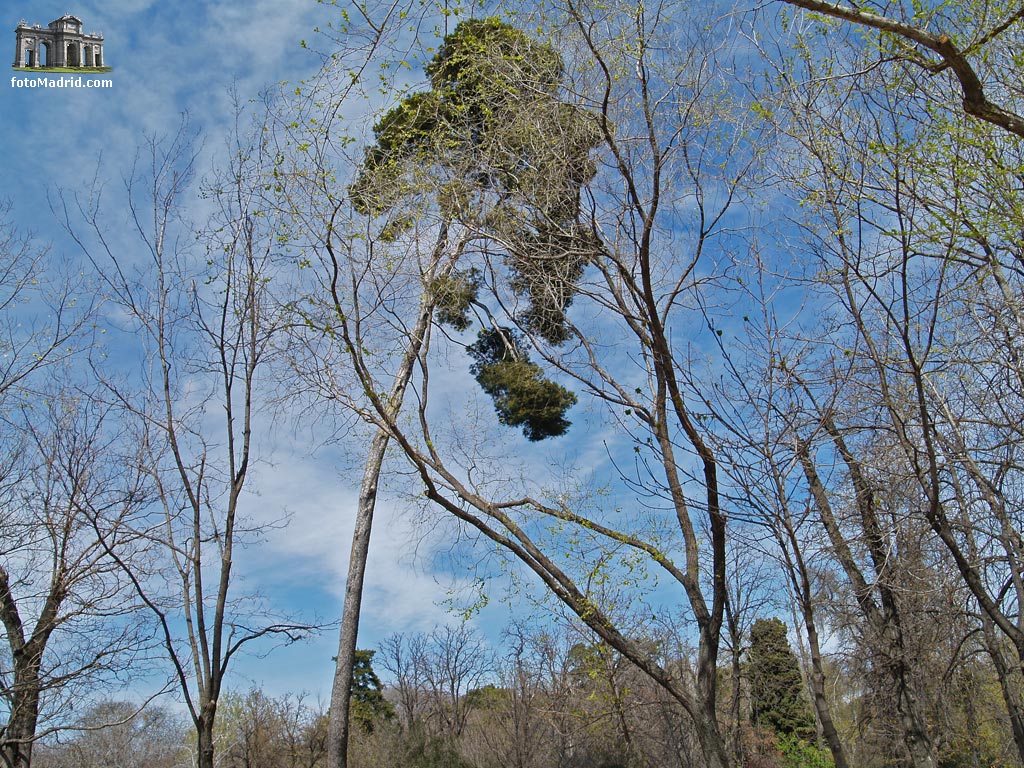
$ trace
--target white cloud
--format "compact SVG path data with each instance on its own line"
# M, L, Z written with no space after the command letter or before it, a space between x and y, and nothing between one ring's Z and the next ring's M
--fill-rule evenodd
M274 466L262 468L255 484L259 494L247 496L245 508L256 513L260 522L270 523L287 514L287 525L266 531L266 542L248 549L239 561L249 580L258 586L273 585L276 590L308 590L332 599L334 612L339 614L347 575L361 469L340 474L329 458L314 458L292 452L279 457ZM444 620L445 611L441 604L447 596L448 585L439 583L432 571L432 560L440 542L437 530L423 532L406 510L404 504L382 492L376 508L364 594L363 623L369 634L428 627Z

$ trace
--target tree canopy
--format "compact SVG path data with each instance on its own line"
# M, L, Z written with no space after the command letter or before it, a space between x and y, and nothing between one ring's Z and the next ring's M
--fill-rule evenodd
M564 65L553 47L496 18L462 21L444 41L426 69L432 89L407 95L374 126L375 144L368 148L349 196L362 214L385 216L384 235L388 240L413 224L408 215L387 216L404 196L427 192L435 197L442 222L461 223L489 247L504 252L512 291L528 300L520 318L524 326L555 345L569 339L564 317L586 265L597 253L598 243L579 222L581 189L597 172L588 155L600 140L594 117L559 98ZM502 424L524 427L525 436L534 441L563 434L569 426L563 415L575 402L573 394L543 376L509 330L483 331L469 351L476 361L471 373L493 399ZM470 327L469 313L481 284L479 270L455 270L438 277L432 287L438 306L437 319L462 331Z

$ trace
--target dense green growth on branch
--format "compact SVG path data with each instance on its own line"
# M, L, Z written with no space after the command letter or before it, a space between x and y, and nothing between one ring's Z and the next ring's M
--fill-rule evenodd
M474 361L471 371L483 390L492 397L501 423L510 426L522 427L526 437L533 441L564 434L571 424L563 415L577 401L574 394L558 384L543 377L540 367L528 360L528 355L514 332L508 328L481 330L476 342L467 348Z
M495 18L464 21L448 36L426 69L432 89L407 96L374 126L375 145L367 149L362 167L349 192L354 206L361 214L383 218L385 240L414 225L411 216L396 211L401 200L426 193L434 202L444 223L460 222L486 244L485 252L503 254L511 291L526 300L516 320L528 331L557 346L570 337L565 315L587 264L598 254L599 242L580 221L580 190L597 172L589 155L601 139L595 122L589 114L559 98L564 66L556 50ZM502 423L523 427L531 441L563 433L569 424L562 415L576 400L567 390L543 378L538 365L527 362L520 350L512 359L476 363L474 376L494 399ZM478 271L468 270L441 277L432 287L440 322L465 331L471 324L469 313L480 280ZM494 338L487 331L475 346L480 353Z
M520 319L527 329L556 344L567 339L564 315L587 262L597 254L598 242L580 222L580 190L597 172L589 154L601 141L597 125L588 113L558 98L564 64L549 44L538 43L517 29L494 18L462 22L449 36L427 68L432 90L408 95L373 127L376 143L367 150L361 172L349 191L356 209L367 216L388 214L401 199L423 189L417 175L429 171L443 217L463 222L504 249L513 291L529 300ZM400 217L388 226L411 227L412 220Z
M435 304L435 318L440 324L449 326L459 331L466 331L471 325L470 313L480 286L481 278L479 270L472 268L468 270L455 270L436 279L431 287Z

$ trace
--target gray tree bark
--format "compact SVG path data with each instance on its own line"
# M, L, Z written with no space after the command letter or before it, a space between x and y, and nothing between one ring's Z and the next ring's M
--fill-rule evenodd
M415 364L427 338L435 304L429 284L439 271L438 266L448 244L446 226L442 226L435 245L430 265L424 278L426 285L418 316L386 401L378 404L384 422L376 432L370 444L358 498L346 586L338 649L330 703L327 752L329 768L346 768L349 733L350 690L352 682L363 589L380 474L391 435L389 423L399 415L406 390L412 378ZM372 393L372 382L362 381L368 393ZM454 263L454 257L443 268L446 272ZM341 307L340 296L334 295L335 304ZM349 343L349 349L359 349L358 345Z

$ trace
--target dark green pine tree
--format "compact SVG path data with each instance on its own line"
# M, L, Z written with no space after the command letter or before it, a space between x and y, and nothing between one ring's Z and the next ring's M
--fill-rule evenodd
M350 715L352 722L358 724L366 734L372 732L379 721L388 721L395 717L394 709L383 695L383 685L372 666L372 659L375 653L371 650L356 650L355 655L350 693L351 698Z
M788 642L786 625L777 618L756 620L751 630L751 641L748 653L747 672L751 690L751 720L756 727L771 730L781 736L793 735L799 738L813 738L815 731L813 714L806 696L797 660Z

